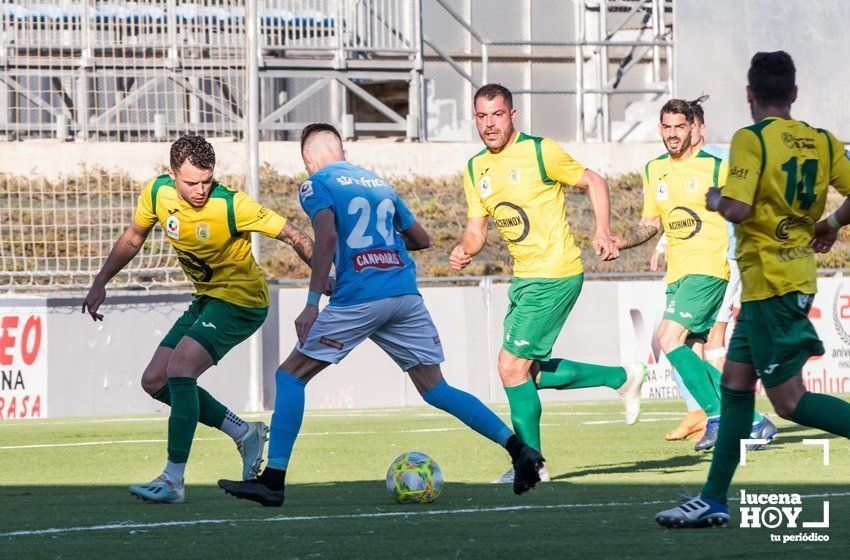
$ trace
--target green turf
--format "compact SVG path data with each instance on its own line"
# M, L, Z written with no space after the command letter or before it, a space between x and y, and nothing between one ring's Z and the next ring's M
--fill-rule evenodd
M738 526L738 506L733 504L733 521L728 529L664 531L653 522L654 512L672 505L682 491L699 492L710 457L692 452L693 442L663 442L662 435L677 422L681 403L649 402L638 425L624 426L619 402L544 405L543 446L553 481L517 498L508 486L487 484L509 467L505 451L463 427L450 416L428 408L308 413L288 472L287 501L282 509L267 509L222 495L215 487L216 479L239 477L240 465L234 444L216 431L200 426L187 471L187 504L167 506L146 505L131 497L126 486L153 479L165 464L165 445L164 440L167 426L162 416L130 421L60 420L0 422L0 557L5 558L448 558L657 558L664 554L687 558L815 557L846 558L850 552L850 446L846 440L830 437L830 467L821 465L821 447L802 445L802 439L825 436L779 420L780 437L770 450L749 455L748 465L740 468L733 490L810 494L848 494L830 497L830 528L816 530L831 537L828 543L774 543L769 536L809 532L813 529L743 529ZM425 451L441 465L447 482L437 502L429 505L395 505L385 493L385 469L398 454L411 450ZM120 524L131 526L9 537L10 532ZM800 521L820 519L822 498L804 498ZM106 441L134 443L14 449L8 447ZM152 525L164 522L186 522L173 526ZM528 509L497 510L518 506Z

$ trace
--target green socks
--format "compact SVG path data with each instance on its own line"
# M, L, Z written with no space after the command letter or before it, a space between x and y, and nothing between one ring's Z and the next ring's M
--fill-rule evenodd
M721 386L722 398L721 421L707 481L701 492L703 496L718 501L726 500L728 489L740 459L740 440L749 438L753 419L755 396L754 392L738 391ZM823 430L850 439L850 403L829 395L807 392L800 399L792 416L792 420L798 424Z
M667 354L669 361L680 374L685 385L708 417L717 416L720 412L720 372L701 358L687 346L683 345Z
M793 413L792 418L794 422L805 426L817 428L850 439L850 404L838 398L828 395L810 392L806 392L800 399Z
M539 361L540 373L537 384L538 389L571 389L606 386L615 389L619 388L626 382L626 373L624 368L605 366L575 362L564 359L553 359L546 361Z
M213 397L212 395L199 386L197 389L199 405L199 416L198 421L207 426L217 429L221 429L227 413L227 408ZM171 402L170 393L168 384L167 384L150 396L156 400L170 406Z
M197 382L194 378L186 377L172 377L168 382L171 404L171 412L168 424L168 460L173 463L187 463L190 449L199 417L199 399Z
M752 427L753 414L755 407L755 393L751 391L739 391L721 386L722 400L721 420L707 481L700 494L715 501L724 502L733 476L740 460L740 440L749 438Z
M512 387L504 387L509 403L512 423L514 431L526 444L539 451L541 447L540 438L540 419L542 411L541 403L534 382L530 380L520 385Z

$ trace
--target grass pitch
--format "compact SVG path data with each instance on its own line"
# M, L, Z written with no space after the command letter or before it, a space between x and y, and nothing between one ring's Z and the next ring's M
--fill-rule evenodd
M442 412L430 408L307 413L288 475L285 507L271 510L223 495L214 484L218 478L238 478L241 468L234 444L220 433L200 425L187 471L187 504L164 506L145 504L130 496L126 486L153 479L165 464L165 417L0 422L0 558L411 558L645 558L672 555L690 558L798 557L848 558L850 550L850 442L778 420L780 435L769 450L748 454L747 465L739 468L732 492L797 493L803 495L803 510L797 522L821 520L823 499L830 502L830 528L739 528L738 504L733 503L729 529L665 530L654 524L653 514L676 503L679 493L700 491L711 457L692 452L693 442L663 442L662 435L678 421L682 406L679 402L648 402L638 425L624 426L619 402L544 404L543 447L553 481L517 498L508 486L488 484L508 468L507 453ZM387 467L396 456L411 449L426 452L440 464L447 480L439 499L431 505L395 505L386 494L384 479ZM828 542L773 542L771 537L814 532L830 537ZM804 438L828 438L830 445L830 466L822 465L822 446L802 444Z

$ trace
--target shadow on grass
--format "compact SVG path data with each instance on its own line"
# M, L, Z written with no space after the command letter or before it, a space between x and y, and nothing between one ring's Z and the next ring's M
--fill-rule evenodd
M566 482L543 484L525 496L514 496L507 485L447 483L435 504L395 504L387 495L382 480L289 485L284 508L266 508L226 496L211 485L187 487L187 503L169 506L147 505L132 498L123 486L0 486L3 520L0 526L0 557L63 558L243 558L266 554L278 558L516 558L520 551L533 552L535 558L592 558L659 557L673 550L688 550L689 559L731 557L746 549L748 558L761 553L793 552L814 556L847 557L840 550L850 541L850 494L845 484L747 485L747 492L801 493L804 509L798 521L819 520L823 498L805 496L830 494L830 529L818 530L831 538L829 543L796 543L780 548L770 540L770 533L795 534L800 529L743 529L738 526L737 504L732 503L733 527L723 531L667 531L654 524L654 513L675 505L681 484L676 479L667 484L581 484ZM623 466L614 466L611 472L628 472ZM29 531L33 534L9 535L16 531ZM652 462L635 464L651 468Z
M705 462L710 462L712 456L708 453L699 453L695 451L687 455L678 455L656 460L636 461L605 465L598 465L581 470L576 470L553 477L553 480L569 480L591 475L612 474L628 474L637 472L654 471L666 474L673 474L684 471L689 467Z

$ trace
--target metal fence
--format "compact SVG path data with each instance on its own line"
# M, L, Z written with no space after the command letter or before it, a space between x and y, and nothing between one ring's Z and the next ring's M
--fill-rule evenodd
M8 141L45 140L128 143L128 158L134 142L169 141L187 132L238 142L246 149L243 164L230 169L234 185L259 196L259 140L289 139L308 122L322 119L337 124L346 137L367 134L403 135L410 139L426 138L426 130L443 139L469 138L473 130L463 120L471 111L472 88L485 81L499 81L515 90L521 128L558 139L613 138L626 105L670 90L670 29L666 20L670 3L665 0L454 0L254 0L58 0L53 2L0 0L0 136ZM76 176L51 181L40 177L4 177L0 199L0 286L22 289L84 288L98 268L114 240L130 220L139 185L120 174L89 167ZM126 284L149 286L183 281L175 259L157 231L121 278Z
M431 82L427 87L429 104L429 137L450 140L468 140L474 133L470 118L472 91L485 82L500 82L515 93L521 128L559 140L633 141L645 139L646 127L641 125L646 116L642 105L673 93L672 2L668 0L434 0L425 5L425 78Z

